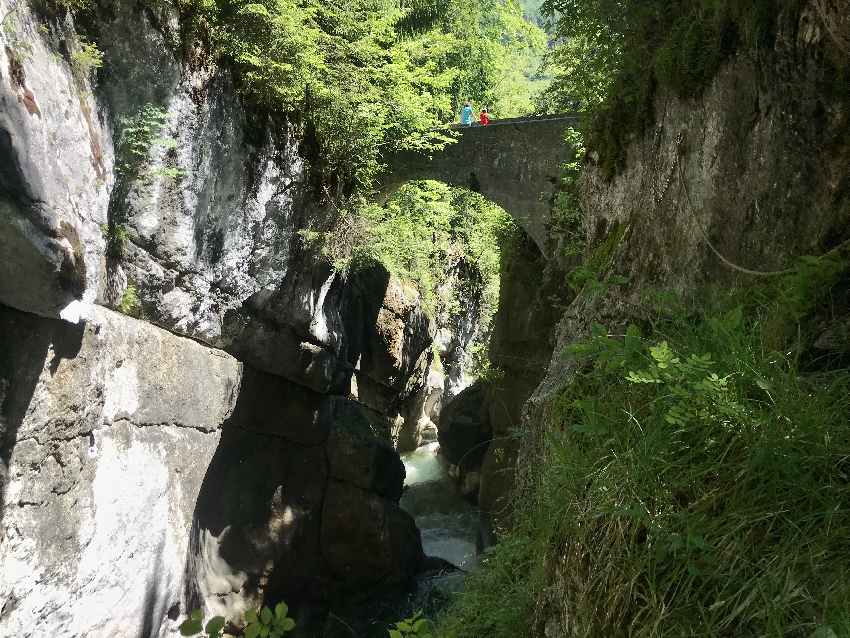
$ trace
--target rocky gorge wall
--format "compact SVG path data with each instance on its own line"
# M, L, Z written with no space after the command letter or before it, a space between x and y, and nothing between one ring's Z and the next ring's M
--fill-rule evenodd
M0 15L6 16L0 49L0 445L2 504L0 559L0 633L27 636L166 635L195 606L236 618L243 609L282 597L304 614L302 631L309 632L336 601L406 587L424 559L413 519L397 507L405 472L392 443L408 421L423 420L435 329L417 294L378 265L345 275L334 271L301 243L298 230L323 224L329 214L315 196L298 125L253 112L239 101L227 71L202 63L182 46L176 15L128 0L100 4L91 28L104 55L104 66L95 73L80 65L80 38L71 22L39 15L27 4L0 0ZM157 129L142 158L127 157L124 134L139 123Z
M524 439L516 469L521 481L539 460L540 446L554 399L575 377L576 361L565 353L567 347L589 337L593 324L604 325L611 334L621 334L624 327L649 315L648 294L661 289L689 298L713 286L730 289L763 281L794 266L799 256L824 254L850 240L850 137L850 102L846 82L850 25L844 3L806 2L787 8L778 15L775 45L768 50L739 52L726 63L699 99L686 100L663 94L655 100L655 126L630 140L624 172L611 177L601 167L600 158L592 153L583 173L582 199L588 247L585 262L597 264L601 286L586 286L567 307L556 328L555 346L545 376L524 408L523 423L529 436ZM577 629L566 593L575 581L554 558L535 604L534 633L552 638L575 635ZM847 341L833 336L846 333L847 305L839 300L814 347L819 355L846 353Z
M588 259L601 264L600 276L615 274L629 282L608 286L601 295L587 289L566 309L558 329L558 343L544 383L537 392L537 404L569 377L569 359L558 355L566 345L588 334L592 322L613 325L640 315L643 295L660 287L686 296L712 283L729 287L758 281L790 268L799 256L824 254L850 237L850 176L846 170L849 154L850 100L841 73L846 74L846 44L850 36L846 15L837 7L809 1L778 15L776 42L771 51L741 51L724 66L699 99L685 100L663 94L655 100L655 126L630 142L625 170L612 178L607 176L592 153L581 183Z
M652 292L660 290L690 298L713 286L735 288L763 281L795 265L799 256L824 254L850 239L850 178L848 174L850 114L846 80L850 25L837 3L809 2L778 15L776 41L771 50L742 51L730 59L698 99L685 100L665 93L656 97L654 125L630 138L624 171L611 176L592 149L584 168L581 187L585 249L582 261L593 270L590 283L574 294L567 273L578 264L573 256L546 253L547 259L529 242L506 254L502 269L502 294L490 349L491 359L503 373L466 389L440 414L440 442L461 490L483 510L485 545L488 525L509 525L511 494L535 470L553 399L574 379L575 361L567 353L569 346L588 338L594 325L603 325L614 334L651 313ZM553 566L550 582L539 603L540 634L559 636L571 625L562 587L570 579ZM815 341L819 356L847 352L846 303L835 308L838 317L823 322L822 336ZM547 250L558 245L557 229L548 229ZM515 427L526 435L513 436Z
M489 357L495 373L464 390L444 406L440 414L439 438L442 452L451 465L461 492L480 507L483 513L482 532L487 539L490 535L491 519L504 520L509 512L518 443L512 432L521 425L523 406L544 376L554 344L554 330L559 318L559 310L572 294L564 286L564 274L556 264L548 263L531 238L518 231L502 251L500 299L489 344Z

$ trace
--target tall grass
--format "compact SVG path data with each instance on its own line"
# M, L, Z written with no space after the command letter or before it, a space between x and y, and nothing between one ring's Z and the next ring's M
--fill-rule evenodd
M831 274L815 287L810 277L792 277L770 291L771 304L756 304L751 290L744 300L727 297L709 311L649 322L612 337L599 326L590 340L569 349L581 368L547 409L545 442L530 485L516 496L517 525L487 558L443 621L438 635L446 638L587 637L850 637L850 375L846 369L801 368L801 350L776 341L778 319L801 320L800 307L811 313L819 306L809 298L801 305L801 290L816 296L822 306L843 271L830 262Z

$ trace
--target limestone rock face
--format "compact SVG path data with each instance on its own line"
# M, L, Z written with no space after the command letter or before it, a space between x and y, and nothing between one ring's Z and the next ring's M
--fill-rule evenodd
M74 68L68 51L78 39L70 23L35 18L28 2L17 3L0 34L0 489L0 635L165 636L192 607L237 618L246 608L281 597L294 604L326 608L346 593L368 594L374 587L406 585L422 561L421 542L411 518L397 507L405 472L389 442L391 425L425 385L434 330L417 296L378 267L342 276L301 245L298 230L321 225L328 213L311 200L298 127L253 113L239 101L227 72L187 62L180 47L178 17L168 8L144 10L133 0L99 3L91 22L106 63L95 73ZM142 122L158 132L143 157L129 162L121 141L129 125ZM138 320L103 308L122 306ZM6 16L13 3L0 0L0 15Z
M835 84L836 70L846 67L846 42L850 35L846 15L835 3L807 3L783 11L777 18L778 31L775 48L768 52L740 52L721 69L698 102L662 95L655 102L655 127L629 144L625 171L609 180L592 158L585 171L582 196L590 250L604 256L611 271L628 278L628 285L614 287L601 296L581 295L566 309L558 329L557 347L534 403L540 404L571 375L570 359L557 356L569 343L586 337L594 321L613 328L641 315L643 291L655 287L685 294L710 282L733 286L737 281L751 283L759 278L739 269L770 273L793 267L796 257L821 254L847 240L850 223L850 191L846 167L850 157L850 110L845 89Z
M53 55L55 42L67 35L59 25L45 34L26 4L1 0L0 13L6 18L0 40L0 256L0 303L46 316L55 316L73 300L93 301L104 284L104 240L100 226L107 223L107 209L113 178L111 131L103 125L87 76L73 71L65 58Z
M117 133L154 107L162 113L164 123L159 135L168 142L152 144L139 168L119 175L110 206L110 223L127 234L121 254L109 259L110 293L106 301L118 304L127 285L137 291L145 317L180 332L220 346L224 316L258 291L277 288L289 268L290 246L303 209L302 188L306 173L294 130L286 121L272 122L252 116L241 104L227 74L213 69L185 68L179 60L173 40L178 26L173 15L142 11L129 2L120 2L98 14L98 41L106 56L100 89Z
M241 365L229 355L100 308L90 322L76 326L0 308L0 398L2 405L3 506L0 551L0 634L22 636L67 635L106 636L134 634L155 635L168 624L167 613L182 601L185 559L196 499L208 464L218 445L221 427L232 411L240 385Z
M138 311L151 321L219 346L224 315L261 290L276 290L290 266L291 243L307 209L302 191L306 175L296 130L285 121L272 122L252 115L240 103L225 71L184 67L177 54L177 16L167 11L143 11L136 3L120 0L96 11L97 42L106 57L93 94L89 72L74 67L67 52L78 38L70 26L37 19L28 4L1 0L0 9L7 18L0 40L0 181L0 250L6 257L0 263L0 303L46 316L55 316L74 299L118 306L129 289L140 299ZM127 156L121 141L127 127L141 124L152 127L156 135L141 158Z
M448 254L442 279L434 295L439 299L433 320L435 331L433 342L434 358L420 389L408 403L395 431L398 449L403 452L410 451L427 442L433 442L436 438L442 408L476 381L475 348L486 349L491 336L494 319L485 299L487 285L478 269L467 261L463 255Z
M363 347L355 362L355 380L358 400L375 409L391 416L404 411L402 403L424 388L431 359L430 350L434 334L434 328L430 319L423 310L418 292L411 286L402 284L397 278L390 278L381 294L374 275L365 274L353 286L363 298L357 305L368 307L368 299L381 299L375 318L366 323L366 329L361 338Z
M125 635L129 626L151 636L166 635L187 610L200 607L232 618L279 595L294 605L329 605L346 592L367 593L370 587L406 586L423 561L420 538L411 518L397 507L405 475L403 466L371 410L342 397L329 397L244 366L227 354L96 306L92 319L77 326L8 309L0 309L0 386L3 476L2 541L0 545L0 634L37 637L45 634L100 636Z
M290 270L279 288L271 293L262 292L252 296L241 310L229 313L226 318L224 338L227 350L256 367L322 393L350 395L369 409L390 419L405 411L406 402L425 386L434 330L416 291L405 287L382 266L375 265L347 275L335 272L325 264L310 262L306 262Z
M453 466L452 471L463 494L478 504L484 514L498 512L504 515L509 514L517 447L512 431L521 424L524 405L544 376L553 346L555 328L560 315L559 306L570 294L563 287L564 276L555 262L548 262L528 237L518 237L511 248L502 254L501 287L498 312L494 318L490 343L490 360L502 373L492 378L482 380L467 388L442 406L439 417L439 437L441 452Z

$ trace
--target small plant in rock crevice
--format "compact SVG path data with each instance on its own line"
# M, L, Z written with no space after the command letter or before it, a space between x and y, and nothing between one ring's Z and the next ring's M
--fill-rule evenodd
M111 257L118 259L123 258L125 252L126 246L129 241L129 233L126 227L122 224L103 224L101 227L101 232L106 244L107 254Z
M289 611L288 606L281 601L272 609L264 607L257 611L251 610L247 611L244 618L245 624L241 629L230 623L222 616L215 616L205 623L202 610L194 610L184 622L179 626L181 636L200 636L204 638L219 638L230 635L240 635L246 638L282 638L296 627L296 622L288 615ZM226 627L232 629L236 634L225 632Z
M83 78L87 77L92 70L101 68L103 65L103 52L99 49L95 43L90 42L83 37L79 37L77 41L75 49L71 54L72 69L79 77Z
M396 623L393 627L388 630L388 634L389 638L435 638L433 631L433 625L431 621L423 617L423 613L419 611L412 616Z
M167 110L149 103L139 109L136 114L121 121L121 130L117 156L117 169L120 175L131 180L140 177L151 177L160 176L175 179L183 175L183 171L178 168L162 166L153 170L145 170L146 164L150 161L152 150L170 151L177 147L177 141L165 135L165 130L168 119Z
M138 318L141 314L141 303L137 289L133 284L128 284L122 295L121 299L117 307L117 310L126 315Z

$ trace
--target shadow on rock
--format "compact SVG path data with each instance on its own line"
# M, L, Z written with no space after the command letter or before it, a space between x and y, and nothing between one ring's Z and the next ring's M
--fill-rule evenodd
M47 364L49 374L55 374L62 359L74 359L80 351L85 326L44 319L0 305L0 523L5 509L5 497L10 458L17 441L17 434L30 405L41 374L44 370L49 355L51 360Z
M195 509L186 566L188 610L205 606L207 612L238 620L245 610L285 599L299 623L297 635L312 636L335 604L354 596L369 596L389 588L403 588L411 583L423 558L418 531L411 518L398 507L404 476L403 465L391 445L373 434L384 427L380 416L345 398L328 396L246 366L237 403L206 474Z

